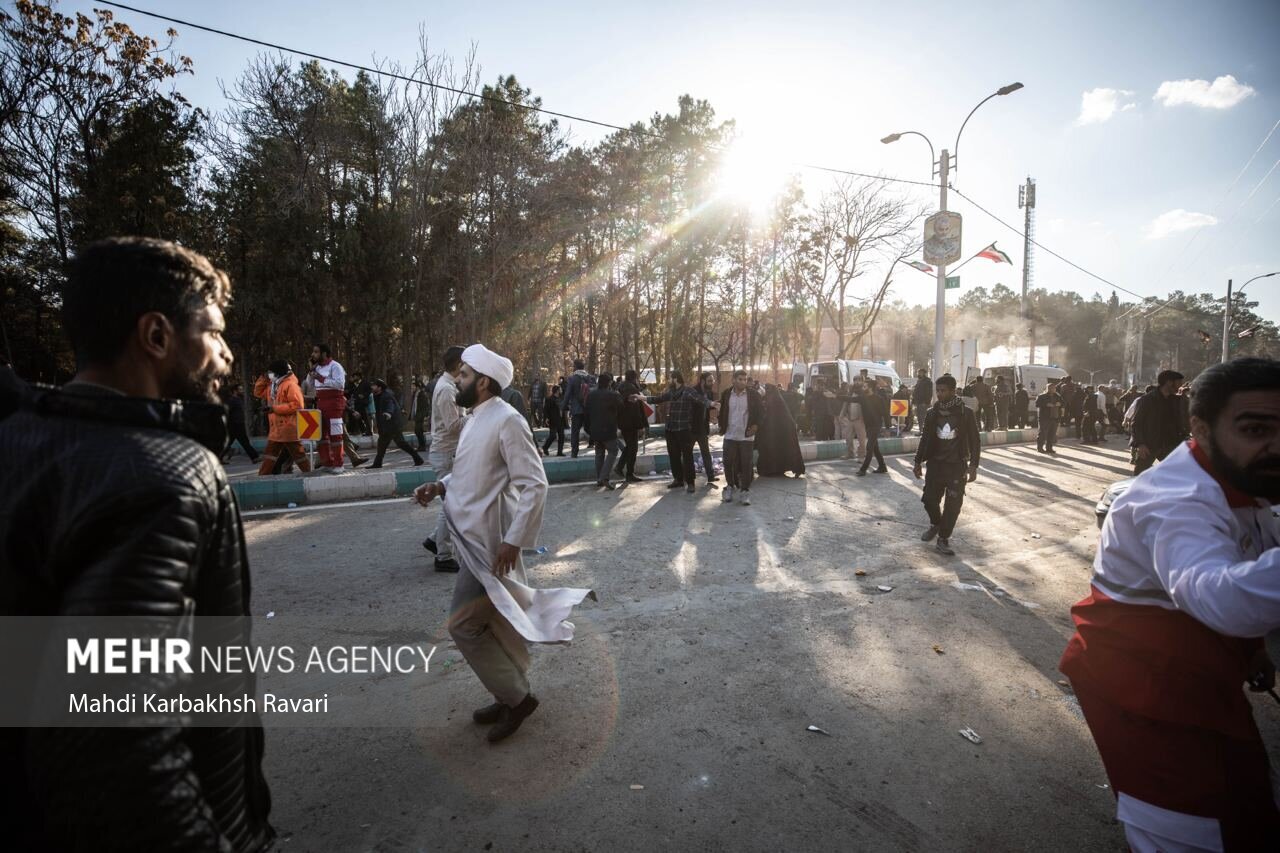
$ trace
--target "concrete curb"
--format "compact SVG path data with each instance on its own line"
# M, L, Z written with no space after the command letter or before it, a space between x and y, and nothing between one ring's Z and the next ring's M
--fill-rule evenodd
M358 449L376 449L377 436L354 435L352 439ZM649 440L658 439L665 437L665 427L662 423L649 426ZM250 441L251 445L259 452L264 451L268 440L266 436L251 436ZM550 431L543 428L533 430L535 440L540 447L546 440ZM402 433L404 439L411 446L416 447L416 434L410 431ZM567 445L571 438L571 430L567 425L564 431ZM425 437L428 450L430 445L429 430Z
M287 508L297 506L375 499L406 497L418 486L435 480L435 470L425 466L389 470L352 472L332 475L285 475L236 481L232 485L241 509ZM595 475L594 454L573 459L569 457L542 459L549 483L593 482ZM801 442L802 458L807 462L841 459L844 455L846 446L844 441ZM1036 428L981 433L982 446L996 446L1034 441L1039 434ZM894 456L914 453L919 443L918 435L898 438L882 438L879 443L883 456ZM637 458L637 474L648 475L671 471L667 453L648 453ZM1078 429L1060 429L1060 438L1076 437Z

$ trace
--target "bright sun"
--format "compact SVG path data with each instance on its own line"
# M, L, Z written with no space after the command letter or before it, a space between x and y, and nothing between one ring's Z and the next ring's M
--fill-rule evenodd
M723 153L717 177L717 183L721 195L747 207L754 213L759 214L770 209L787 182L790 171L780 151L763 146L748 139L739 138Z

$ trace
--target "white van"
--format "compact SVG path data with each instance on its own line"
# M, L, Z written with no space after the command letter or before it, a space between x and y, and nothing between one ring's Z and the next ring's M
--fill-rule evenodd
M851 382L859 378L863 369L880 384L888 387L890 393L896 391L901 381L895 369L890 365L878 362L860 360L841 359L814 363L809 366L809 379L822 376L828 389L838 388L841 383Z
M1054 366L1033 364L987 368L981 372L986 383L993 386L997 376L1004 376L1011 389L1016 388L1017 384L1022 384L1032 399L1044 392L1049 382L1060 380L1069 375L1066 370Z

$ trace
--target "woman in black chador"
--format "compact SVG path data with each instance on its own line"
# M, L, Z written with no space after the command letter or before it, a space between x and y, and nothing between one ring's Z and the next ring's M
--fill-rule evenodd
M766 386L764 419L756 439L756 448L758 452L757 470L760 476L779 476L790 470L797 477L804 474L805 467L799 443L796 424L778 387L771 384Z

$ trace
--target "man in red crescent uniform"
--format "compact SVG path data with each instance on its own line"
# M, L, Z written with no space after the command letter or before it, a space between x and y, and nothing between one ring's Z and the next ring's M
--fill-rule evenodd
M1274 685L1275 671L1264 649L1263 637L1280 629L1280 525L1270 507L1280 501L1280 361L1242 358L1207 369L1195 382L1190 410L1192 438L1138 478L1113 504L1102 529L1089 595L1072 609L1076 629L1059 666L1070 679L1109 776L1129 845L1133 851L1219 851L1280 849L1280 819L1270 765L1243 685L1262 691Z
M314 346L311 357L312 367L310 375L316 390L316 405L321 414L321 439L318 444L319 465L324 468L339 469L343 468L344 448L344 414L346 406L345 391L346 375L343 366L332 357L328 344L321 343Z

